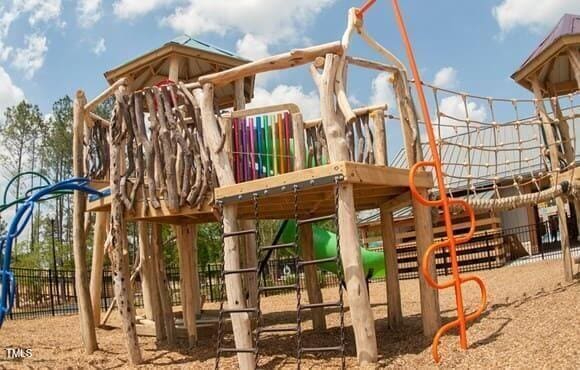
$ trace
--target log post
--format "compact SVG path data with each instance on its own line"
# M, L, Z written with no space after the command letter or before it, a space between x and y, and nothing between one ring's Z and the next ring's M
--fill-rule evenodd
M75 283L77 295L77 304L79 308L79 312L81 329L81 336L86 354L90 354L98 349L96 337L94 320L89 289L89 278L86 263L86 240L84 224L85 222L86 198L86 194L80 191L75 191L73 197L74 212L73 213L73 249L75 268ZM87 102L86 97L83 91L79 90L76 95L73 107L73 175L76 177L83 177L85 160L83 155L85 106Z
M192 267L193 259L192 255L194 251L193 244L197 236L197 230L196 225L189 224L187 225L177 225L173 228L175 233L177 246L179 253L180 279L180 289L182 308L183 319L187 332L188 341L190 346L195 346L197 341L196 312L194 294L199 289L195 289L194 272Z
M402 324L403 319L400 290L396 244L394 221L392 211L383 205L380 209L382 241L383 249L385 259L386 279L386 290L388 313L388 320L389 328L394 329L399 328Z
M312 264L304 266L305 280L309 303L312 304L323 302L323 298L318 277L316 264ZM306 261L315 260L312 224L306 224L299 227L301 258ZM311 309L311 313L313 322L313 328L315 331L322 332L327 328L325 319L324 308Z
M305 130L303 118L301 113L292 113L292 124L294 143L294 171L305 169L307 165L307 160L305 140Z
M235 181L232 168L227 153L222 150L222 138L214 112L214 86L209 83L205 83L202 89L194 89L195 96L198 100L202 116L204 142L208 145L212 161L218 181L219 186L234 185ZM252 331L249 315L245 313L232 313L231 318L236 348L253 348ZM228 308L233 309L246 308L245 300L241 276L237 274L228 274L225 278ZM239 239L230 237L224 240L224 270L236 270L240 268L239 247ZM223 209L223 233L230 233L237 230L237 209L235 205L225 205ZM239 367L243 370L255 370L255 359L253 353L237 353Z
M157 319L156 322L157 337L159 341L166 340L169 346L173 346L176 340L175 325L174 317L172 307L172 301L162 248L163 243L162 236L162 228L160 224L152 224L151 233L151 241L154 258L158 272L156 276L157 278L157 290L159 295L160 307L160 316L159 325Z
M140 269L139 273L141 282L145 315L147 319L154 320L158 309L158 300L157 283L154 277L156 270L153 265L152 250L149 233L149 225L144 222L137 222L138 234L139 254L140 264L139 262Z
M385 130L385 119L383 110L376 110L370 113L370 118L373 124L374 130L374 140L373 142L374 148L373 148L375 157L376 165L383 166L388 166L388 158L386 137Z
M125 209L121 197L120 182L122 175L124 145L125 145L123 123L127 107L125 103L125 89L123 85L116 93L116 102L110 128L108 132L108 140L110 148L110 185L112 197L111 202L111 209L110 230L108 238L110 252L109 256L112 264L115 295L118 308L122 321L122 329L126 337L126 345L130 364L136 365L142 362L135 325L135 311L131 284L127 245L127 225L124 217Z
M105 241L107 234L107 228L109 213L107 212L97 212L94 229L92 263L90 282L90 292L94 321L96 323L100 323L101 311L101 301L103 276L104 252Z
M257 266L257 242L255 236L251 235L247 235L244 239L244 249L242 254L244 258L244 263L245 267L249 268ZM258 294L257 289L258 284L256 275L252 274L244 274L242 278L246 289L248 293L248 307L257 307L257 298ZM234 110L241 110L245 109L246 100L244 90L244 79L242 78L234 81ZM255 227L253 220L241 220L238 225L243 229L251 229Z
M557 145L550 117L547 112L544 104L542 91L540 83L538 79L534 78L531 82L537 105L536 106L537 112L541 120L549 155L552 174L551 179L551 185L555 187L560 169ZM569 282L573 281L573 268L570 247L570 242L568 234L567 221L564 199L561 197L555 197L558 215L562 254L563 254L563 266L565 281Z
M392 81L394 88L400 116L406 154L409 168L423 159L423 155L420 143L418 122L417 115L405 77L401 71L393 75ZM423 331L424 335L429 338L433 337L441 325L439 298L438 290L429 285L422 273L419 273L419 277ZM420 204L413 196L412 203L416 236L416 243L418 264L421 271L422 257L433 241L432 216L429 208ZM429 265L428 269L433 280L437 282L435 259L433 255L428 261ZM426 190L422 188L421 193L426 197Z
M338 187L338 212L339 234L341 246L341 255L354 332L359 364L363 366L372 364L377 362L377 347L374 321L363 269L357 229L353 185L348 183L340 183ZM339 56L327 53L322 74L318 73L316 66L311 66L311 74L318 88L320 96L322 122L328 144L329 159L331 163L349 160L349 151L344 127L346 122L340 122L339 115L335 108L336 95L335 88L335 82L338 74L343 72L339 68Z
M569 49L568 54L570 62L570 65L573 71L577 85L577 90L580 90L580 52L575 49ZM578 233L578 239L580 242L580 200L576 196L574 199L574 207L576 210L576 214ZM574 138L576 142L577 138ZM575 142L574 143L573 143L575 148Z

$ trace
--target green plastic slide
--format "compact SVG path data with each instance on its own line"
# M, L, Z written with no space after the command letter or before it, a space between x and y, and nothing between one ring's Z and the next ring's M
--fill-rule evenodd
M335 257L337 253L337 239L335 234L319 227L313 225L314 247L315 258L319 259ZM367 278L376 278L385 277L384 253L380 252L370 251L361 247L361 254L363 263L364 273ZM294 242L296 227L296 222L292 220L288 220L279 240L280 243L289 243ZM333 262L329 263L320 264L319 267L324 270L336 274L336 266ZM341 248L345 248L344 244Z

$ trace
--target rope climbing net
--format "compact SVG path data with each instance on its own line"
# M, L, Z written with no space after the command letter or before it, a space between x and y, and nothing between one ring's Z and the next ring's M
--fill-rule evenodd
M547 200L573 190L566 181L570 179L565 173L576 166L576 121L580 113L577 93L543 100L525 99L504 99L472 95L438 87L424 83L425 90L430 94L435 117L437 150L441 161L445 186L452 198L456 195L463 195L471 206L477 209L497 209L514 208ZM557 153L557 163L551 163L550 151ZM424 148L426 159L433 158L426 144Z

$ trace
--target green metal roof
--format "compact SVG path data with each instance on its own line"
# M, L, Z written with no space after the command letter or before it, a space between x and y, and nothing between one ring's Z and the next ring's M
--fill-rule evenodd
M184 34L175 38L166 44L175 43L195 49L237 59L241 61L249 62L249 60L241 57L229 51L215 46L200 40L196 39Z

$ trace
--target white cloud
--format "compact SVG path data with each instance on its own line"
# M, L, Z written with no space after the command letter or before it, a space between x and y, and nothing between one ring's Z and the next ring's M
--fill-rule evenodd
M253 107L267 106L271 105L287 103L294 103L298 105L305 119L319 118L320 114L320 101L317 93L313 91L306 93L303 90L302 86L284 85L279 85L270 91L260 87L256 87L254 94L254 98L250 104L248 104L248 108Z
M237 54L244 58L251 60L256 60L264 58L270 55L267 43L262 39L251 34L245 34L244 37L236 42L236 50Z
M34 25L40 22L47 22L59 19L61 12L61 0L14 0L13 4L16 11L21 12L30 13L28 19L30 24Z
M433 84L438 87L450 89L457 87L459 83L457 77L457 71L453 67L447 66L449 67L444 67L439 70L436 74L434 79Z
M0 66L0 121L3 121L4 117L4 112L8 106L12 106L17 104L25 98L23 91L20 88L13 84L12 80L6 71Z
M171 4L175 0L116 0L113 4L113 10L115 15L122 19L133 19L140 16L144 15L154 10L167 5Z
M6 61L10 55L12 51L12 47L8 46L5 45L1 39L0 40L0 62L2 61Z
M26 36L26 47L21 49L16 49L14 52L14 56L12 64L15 68L24 72L26 78L30 79L34 76L35 72L43 66L45 55L48 49L47 44L47 40L45 36L36 34Z
M370 103L374 105L377 104L384 104L386 103L389 107L389 109L394 108L396 104L395 96L390 79L392 75L387 72L381 72L377 77L372 80L371 89Z
M539 32L551 27L555 26L556 23L564 13L571 13L576 14L580 13L580 1L576 0L551 0L547 1L529 0L503 0L500 4L492 8L492 13L498 24L502 32L506 33L518 27L527 28L533 31Z
M98 42L96 44L92 51L95 55L100 55L106 51L106 47L105 40L104 38L100 38Z
M266 1L246 0L188 0L187 5L178 7L170 16L164 18L163 23L168 25L175 30L195 36L205 33L214 33L220 35L224 35L229 32L236 31L245 34L251 34L259 38L265 43L270 44L278 42L293 42L299 38L305 26L311 22L317 14L327 7L333 4L335 0L270 0Z
M77 5L77 10L78 22L81 27L85 28L89 28L96 24L100 19L102 15L101 0L78 0Z

